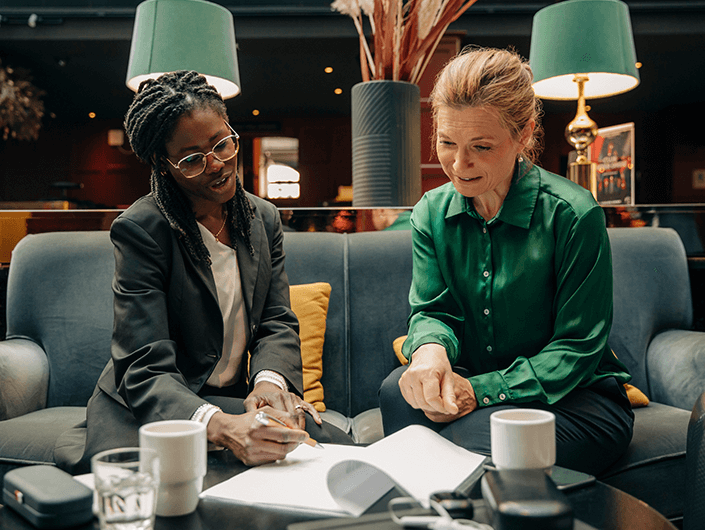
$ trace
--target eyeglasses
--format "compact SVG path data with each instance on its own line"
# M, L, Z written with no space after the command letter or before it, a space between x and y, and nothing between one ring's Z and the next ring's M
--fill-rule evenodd
M180 170L183 175L187 178L193 178L198 176L205 170L208 156L212 153L215 158L221 162L225 162L230 160L238 154L239 150L239 136L231 126L226 122L233 134L225 137L218 142L209 153L194 153L182 158L176 165L167 158L166 159L174 168Z

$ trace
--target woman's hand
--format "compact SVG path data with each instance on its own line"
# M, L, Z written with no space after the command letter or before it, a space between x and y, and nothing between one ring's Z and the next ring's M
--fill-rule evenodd
M256 385L244 402L245 410L249 412L268 406L280 411L288 413L294 419L296 427L300 429L304 429L306 424L305 415L307 411L318 425L322 425L322 420L319 414L312 405L291 392L284 391L276 385L266 381L262 381Z
M434 419L428 414L456 415L460 412L456 402L455 379L445 348L438 344L430 343L420 346L412 355L411 362L399 381L400 390L404 398L413 408L421 409L430 419Z
M265 406L262 410L287 424L291 429L272 424L264 425L254 418L259 410L253 410L241 415L233 415L222 412L216 412L211 418L207 426L207 432L208 440L233 452L238 459L248 466L260 465L282 459L310 436L307 432L296 428L296 424L289 415L273 408Z
M456 403L459 411L455 414L449 414L437 412L424 411L426 416L432 421L440 423L444 423L453 421L473 411L477 408L477 399L472 385L469 380L454 372L453 374Z

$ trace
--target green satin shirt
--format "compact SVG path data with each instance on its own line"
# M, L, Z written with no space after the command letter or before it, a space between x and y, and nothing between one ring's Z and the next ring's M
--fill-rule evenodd
M413 275L410 296L409 334L402 349L407 358L423 343L438 343L446 348L451 364L467 368L480 407L509 402L540 401L551 405L579 386L584 388L609 375L623 383L631 379L625 366L614 356L607 344L612 320L613 303L611 254L603 211L586 189L533 165L527 172L526 165L516 172L508 194L496 216L487 223L475 210L471 200L458 193L450 182L426 193L412 211Z

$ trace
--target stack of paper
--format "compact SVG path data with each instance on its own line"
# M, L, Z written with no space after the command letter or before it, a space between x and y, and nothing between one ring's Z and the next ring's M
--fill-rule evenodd
M367 447L325 444L322 450L302 444L283 460L250 469L203 492L201 497L214 497L250 504L266 504L294 510L343 516L359 516L391 489L396 486L427 508L431 492L455 489L474 471L483 465L485 457L461 448L426 427L410 426Z

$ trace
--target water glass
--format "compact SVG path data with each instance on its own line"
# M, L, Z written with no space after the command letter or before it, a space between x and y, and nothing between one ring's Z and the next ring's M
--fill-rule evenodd
M159 459L156 451L145 448L121 448L98 453L92 458L91 463L94 476L97 513L101 530L150 530L154 528L157 492L159 484Z

